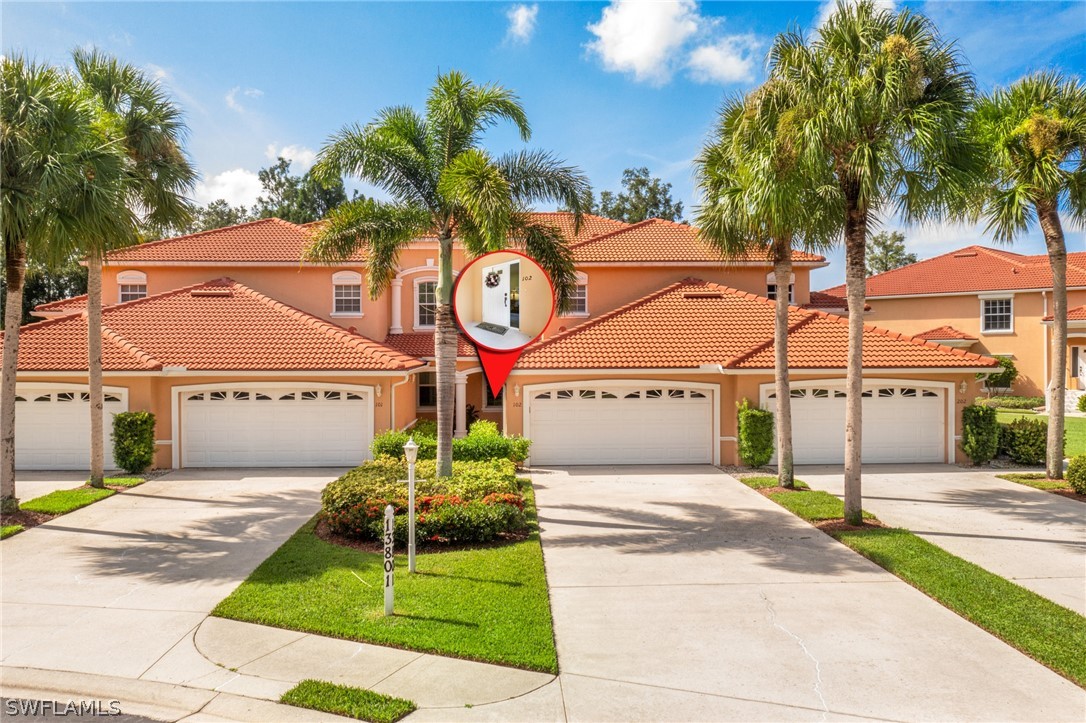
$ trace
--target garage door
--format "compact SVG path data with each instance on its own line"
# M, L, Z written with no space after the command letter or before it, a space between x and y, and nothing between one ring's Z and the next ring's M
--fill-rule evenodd
M26 470L89 470L90 444L90 412L89 393L83 388L18 385L16 401L16 468ZM126 411L127 405L120 392L106 392L104 398L105 469L113 469L111 433L113 414Z
M630 386L597 385L564 388L530 393L528 414L528 436L532 439L531 464L588 464L711 463L713 459L712 395L710 391L658 385Z
M864 386L863 397L862 460L867 463L914 462L945 462L946 426L945 393L944 389L888 384L880 386ZM795 387L791 391L794 456L795 464L841 464L844 460L845 393L843 388L812 385ZM766 395L766 408L771 409L775 395L771 392Z
M369 447L373 434L373 413L370 390L334 390L300 386L293 388L226 388L181 393L182 436L181 465L188 467L353 466L370 457Z

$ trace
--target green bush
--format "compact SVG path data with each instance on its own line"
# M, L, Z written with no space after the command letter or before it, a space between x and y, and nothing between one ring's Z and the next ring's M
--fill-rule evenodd
M1080 455L1071 459L1065 476L1068 483L1076 493L1086 495L1086 455Z
M749 400L744 400L738 407L738 439L739 455L744 464L753 467L759 467L768 463L772 457L774 449L774 422L772 413L765 410L749 407Z
M155 416L149 412L122 412L114 415L112 429L114 461L118 467L132 474L142 473L153 464L155 451Z
M423 496L416 499L416 541L423 544L480 543L493 541L503 534L521 532L527 524L522 499L518 505L502 500L493 501L477 500L469 501L453 496ZM325 513L323 517L332 531L345 536L377 541L383 537L384 509L389 502L372 500L332 513ZM397 545L407 544L408 522L406 502L391 502L395 510L395 523L394 538Z
M532 442L528 439L518 436L505 437L499 433L496 423L484 419L472 423L467 436L453 439L453 459L463 461L478 461L494 459L508 459L520 465L527 457ZM436 438L436 423L429 420L417 422L413 429L406 431L388 431L376 436L370 446L374 457L386 456L403 457L403 445L412 437L419 446L418 460L436 460L437 445Z
M975 466L989 461L995 457L999 450L1000 434L1000 428L994 408L977 405L973 405L963 408L962 413L962 438L961 445L964 452L972 461Z
M1078 398L1076 407L1079 412L1086 412L1086 393Z
M1020 418L1002 426L1000 438L1001 452L1010 457L1016 463L1033 466L1044 464L1046 459L1047 429L1047 422L1043 419Z
M1010 391L1018 377L1018 373L1014 361L1008 357L998 357L997 361L1002 369L1001 373L989 374L984 382L986 388L990 391L1002 392L1004 394ZM977 379L984 379L986 374L978 374Z
M437 421L425 419L423 420L418 420L413 427L409 430L411 434L416 434L422 436L436 438L437 434Z
M1037 407L1043 407L1045 403L1044 397L1004 396L998 396L994 397L976 397L975 404L981 406L994 408L1032 410Z

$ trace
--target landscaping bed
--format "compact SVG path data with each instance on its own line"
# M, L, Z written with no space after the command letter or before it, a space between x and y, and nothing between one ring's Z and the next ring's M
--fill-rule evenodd
M1076 493L1067 480L1053 480L1048 478L1044 472L1024 472L1022 473L1010 473L995 475L999 478L1083 502L1086 502L1086 495Z
M0 539L4 539L58 517L112 496L117 493L147 482L148 476L131 477L105 478L105 488L96 488L86 485L66 490L57 490L48 494L21 503L18 512L0 514Z

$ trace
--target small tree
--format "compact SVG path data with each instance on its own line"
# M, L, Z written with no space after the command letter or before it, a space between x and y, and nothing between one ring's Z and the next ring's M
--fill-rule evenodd
M1009 393L1017 379L1018 373L1014 361L1008 357L998 357L997 360L1003 371L989 375L978 374L977 379L985 381L985 386L989 399L995 392L997 396L1004 396Z
M901 232L889 232L883 231L872 236L868 242L867 261L867 275L871 276L918 262L918 255L906 252L905 237Z

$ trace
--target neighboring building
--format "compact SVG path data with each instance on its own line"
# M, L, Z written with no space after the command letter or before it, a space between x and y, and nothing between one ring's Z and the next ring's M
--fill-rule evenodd
M1052 314L1052 277L1047 255L1023 255L981 246L971 246L870 277L867 281L867 302L871 310L864 317L872 323L946 345L987 355L1012 358L1020 375L1012 393L1027 396L1043 396L1049 380L1051 326L1042 322ZM1086 304L1086 252L1068 253L1067 279L1069 310ZM1086 332L1074 323L1075 317L1069 313L1070 325L1075 332L1069 334L1068 388L1082 389L1082 371L1074 366L1086 353ZM842 285L823 292L843 297L846 288Z
M111 253L103 269L106 410L145 409L157 415L158 467L345 465L364 460L373 434L433 417L437 401L433 354L437 249L434 238L419 238L404 251L388 291L370 300L363 256L333 266L301 262L313 226L270 219L154 242ZM457 353L455 430L463 435L473 412L534 439L533 463L736 463L735 404L742 399L772 405L774 279L770 260L761 254L723 264L689 226L654 219L632 225L589 215L576 233L569 213L537 214L564 233L576 260L579 283L572 310L551 320L540 341L527 351L497 399L488 393L474 348L461 338ZM867 331L864 452L867 461L954 461L961 405L977 393L973 374L995 368L991 358L873 328ZM23 327L19 354L17 464L23 468L85 468L89 418L86 390L85 297L40 306L35 312L47 320ZM844 311L843 298L810 292L810 270L826 265L822 257L795 251L790 347L798 462L835 462L843 455L843 385L847 331L844 320L821 310ZM455 245L454 268L465 265L464 251Z

